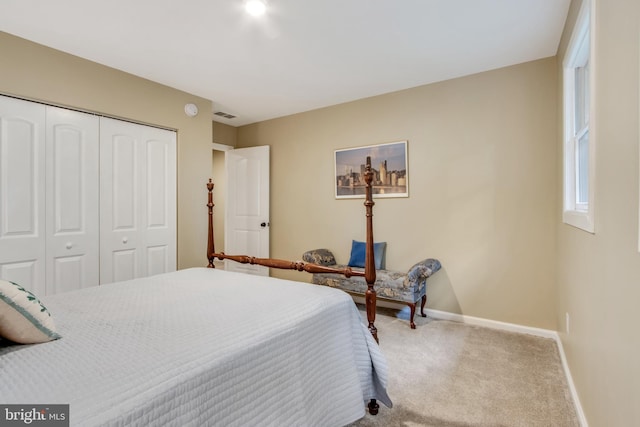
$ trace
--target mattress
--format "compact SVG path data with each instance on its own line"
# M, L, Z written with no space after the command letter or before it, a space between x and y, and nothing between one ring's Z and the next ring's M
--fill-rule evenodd
M0 404L69 404L71 426L341 426L352 422L364 416L364 402L374 398L391 407L391 402L386 393L387 365L377 345L364 325L352 299L342 291L310 284L202 268L196 268L41 298L50 311L63 338L48 343L24 346L6 344L0 347Z

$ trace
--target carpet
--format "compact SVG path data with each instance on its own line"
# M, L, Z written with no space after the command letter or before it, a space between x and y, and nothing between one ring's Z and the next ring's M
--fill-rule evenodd
M390 409L381 404L379 414L375 416L368 415L350 426L355 427L384 426L421 427L495 427L499 426L554 427L573 427L579 425L556 343L553 339L498 330L455 322L416 317L417 329L411 330L408 324L408 311L379 308L376 319L381 348L389 363L390 377L388 392L395 406ZM366 319L364 308L360 307L362 315Z

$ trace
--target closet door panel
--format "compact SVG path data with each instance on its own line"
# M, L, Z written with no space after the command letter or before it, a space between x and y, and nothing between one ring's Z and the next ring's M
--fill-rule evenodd
M54 107L47 107L47 136L46 140L47 154L47 206L46 213L48 293L55 293L99 285L99 279L99 118L92 115Z
M168 149L167 145L161 141L152 140L147 142L146 146L147 156L146 161L147 179L148 183L147 212L147 225L150 229L167 227L168 208L167 199L167 176L169 172L168 159Z
M6 97L0 97L0 278L18 283L38 295L45 295L45 235L44 231L45 199L45 177L44 173L45 155L44 143L45 139L45 106L38 104Z
M44 269L44 259L26 259L18 262L4 261L0 264L0 278L11 281L20 285L29 290L37 295L45 295L45 284L44 271L39 271Z
M126 249L124 250L116 250L112 252L112 273L113 271L112 281L115 282L126 280L139 276L136 268L137 264L137 251L134 249Z
M159 246L151 247L147 247L147 270L146 274L149 276L157 274L161 274L170 271L174 271L170 269L170 253L171 251L169 245L161 245Z
M53 268L51 280L47 286L47 292L50 294L68 291L84 287L85 283L83 279L85 277L87 268L85 257L81 256L69 256L65 257L59 256L54 258L52 266Z
M146 140L146 161L147 183L145 244L147 255L147 275L159 274L175 270L176 256L176 213L176 190L175 133L156 129L155 135L150 135L150 139Z
M136 203L135 203L137 191L139 184L138 179L137 144L136 139L128 135L115 135L111 142L112 146L111 154L112 158L111 165L112 172L111 174L112 182L110 186L112 193L113 229L120 231L127 231L136 230L137 226Z
M106 263L104 257L101 265L104 270L102 274L102 283L106 283L131 279L142 276L138 270L137 255L138 229L137 206L136 199L138 195L139 180L137 140L134 134L112 134L110 139L102 142L102 154L106 156L102 162L103 192L103 200L107 200L107 204L103 210L103 229L102 236L105 240L102 245L104 256L110 258ZM120 122L110 121L112 125L117 128ZM110 227L104 227L110 223Z
M139 233L137 209L139 204L137 200L140 185L139 180L140 174L138 162L138 135L130 131L135 125L101 117L100 128L100 196L101 200L100 247L100 284L132 279L143 276L138 270L138 251L137 247Z
M175 132L110 119L101 118L100 160L101 186L101 283L107 283L176 270L176 136Z

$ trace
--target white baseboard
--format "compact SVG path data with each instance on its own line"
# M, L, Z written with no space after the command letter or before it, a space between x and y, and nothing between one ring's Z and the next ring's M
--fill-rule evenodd
M520 325L464 315L429 309L425 310L427 316L435 319L448 320L474 325L487 327L495 329L528 334L548 338L557 339L558 335L556 331L545 329L524 326Z
M555 331L551 330L531 327L470 316L430 309L425 309L427 316L436 319L447 320L495 329L528 334L541 337L554 339L557 345L565 375L575 407L577 417L581 427L589 427L577 393L559 334Z
M580 402L577 391L574 384L569 366L566 357L563 347L562 342L558 334L556 332L556 343L557 343L560 355L567 380L574 403L576 409L576 413L581 427L588 427L588 423Z

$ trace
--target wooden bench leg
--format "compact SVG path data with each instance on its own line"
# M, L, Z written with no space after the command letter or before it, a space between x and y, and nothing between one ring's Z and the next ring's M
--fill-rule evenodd
M410 308L410 325L411 329L416 329L416 326L414 322L415 311L416 309L416 304L414 303L407 303L407 304Z
M407 303L407 304L410 308L410 325L411 329L416 329L416 326L414 322L414 318L416 309L416 304L414 303ZM421 316L423 317L427 317L424 311L427 299L426 294L422 296L420 311Z

